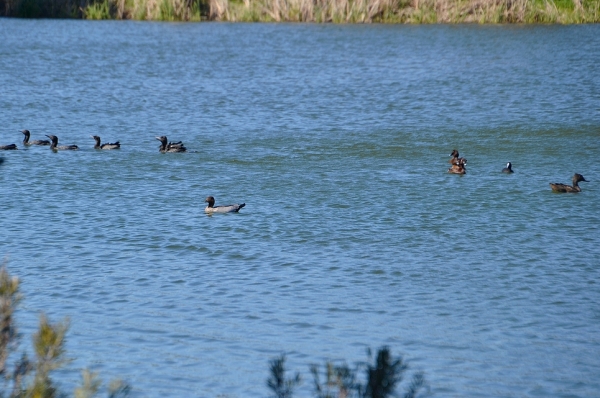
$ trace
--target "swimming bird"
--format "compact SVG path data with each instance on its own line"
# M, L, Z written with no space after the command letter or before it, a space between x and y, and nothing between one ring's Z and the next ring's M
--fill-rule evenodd
M107 143L101 144L101 139L99 136L93 135L94 136L90 136L96 141L96 143L94 147L96 149L109 150L116 149L120 149L120 142L118 141L114 143Z
M58 137L54 135L46 135L51 141L50 149L55 151L58 150L77 150L79 146L75 145L71 145L57 146L58 142Z
M0 145L0 150L16 150L18 149L16 145L17 144L9 144L7 145Z
M504 169L503 167L502 173L503 172L504 173L513 173L514 171L512 169L512 165L509 161Z
M448 162L453 165L457 165L461 164L462 161L465 160L464 164L465 163L466 165L466 159L462 158L459 157L459 153L458 150L454 149L450 155L452 157Z
M454 149L450 155L452 157L448 162L448 163L453 164L458 163L459 153L457 149Z
M553 192L570 193L574 193L581 192L581 188L578 186L578 182L590 182L584 178L581 174L575 173L572 179L572 186L560 183L550 183L551 188Z
M37 140L29 141L30 139L30 131L28 130L21 130L22 134L24 134L23 144L27 146L34 145L49 145L51 144L49 140Z
M452 164L451 168L448 169L448 173L455 174L466 174L466 169L467 159L465 158L460 158L456 163Z
M239 204L228 205L214 206L215 200L213 196L208 196L205 200L208 204L204 211L207 213L222 213L239 212L239 210L245 206L245 203Z
M159 147L159 151L163 153L169 153L186 152L187 148L185 147L181 141L177 142L169 142L169 144L166 136L162 136L158 137L154 137L161 142L161 146Z

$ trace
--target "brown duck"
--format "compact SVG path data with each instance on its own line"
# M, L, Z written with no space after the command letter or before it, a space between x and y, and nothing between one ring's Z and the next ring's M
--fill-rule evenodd
M466 174L466 169L467 159L465 158L461 158L457 160L457 162L452 164L452 166L448 169L448 173L455 174Z
M568 193L574 193L581 192L581 188L578 186L578 182L590 182L584 178L581 174L575 173L572 179L572 186L560 183L550 183L551 188L553 192Z
M447 163L454 164L458 163L459 155L459 153L457 149L454 149L450 155L452 158Z

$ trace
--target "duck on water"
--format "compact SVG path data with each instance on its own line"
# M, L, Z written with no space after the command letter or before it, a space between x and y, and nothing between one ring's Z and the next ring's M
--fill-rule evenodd
M17 144L8 144L6 145L0 145L0 150L16 150L18 149L16 145Z
M581 192L581 188L578 186L578 182L590 182L584 178L581 174L575 173L572 179L572 186L560 183L550 183L550 186L553 192L566 193L576 193Z
M205 212L210 214L215 213L226 213L239 212L239 210L245 206L245 203L228 205L214 206L215 200L213 196L208 196L205 201L209 205L205 208Z
M450 153L451 158L448 162L448 163L453 164L458 163L459 159L459 153L457 149L454 149L451 154Z
M51 141L50 149L55 151L58 150L77 150L79 146L75 145L68 145L58 146L58 137L54 135L46 135Z
M30 131L25 129L26 130L21 130L21 133L24 134L23 144L26 146L34 145L38 145L42 146L51 145L51 142L48 140L34 140L30 141Z
M154 137L161 142L159 149L160 153L173 153L186 152L187 148L185 147L181 141L177 142L168 142L168 140L166 136L162 136L158 137Z
M452 164L452 166L448 169L448 173L455 174L466 174L466 169L467 159L465 158L461 158L457 160L457 162Z
M509 174L515 172L512 169L512 164L509 162L508 162L505 168L502 169L503 174L504 173L508 173Z
M110 150L115 149L120 149L120 142L118 141L114 143L107 143L101 144L101 138L98 136L94 135L90 136L95 140L96 144L95 143L94 149Z

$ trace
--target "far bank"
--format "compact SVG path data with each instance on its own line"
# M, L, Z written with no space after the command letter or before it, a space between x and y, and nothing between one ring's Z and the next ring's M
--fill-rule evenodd
M502 23L524 23L528 24L543 23L571 24L600 22L600 0L231 0L30 0L0 0L0 15L11 17L32 18L120 19L163 21L219 21L242 22L299 22L322 23L389 23L412 24L463 23L497 24Z

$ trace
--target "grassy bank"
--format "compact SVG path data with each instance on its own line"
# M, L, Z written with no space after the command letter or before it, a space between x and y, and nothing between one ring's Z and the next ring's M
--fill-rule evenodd
M0 0L0 15L30 18L45 18L124 19L171 21L291 22L340 23L409 23L413 24L450 23L555 23L564 24L600 22L600 0Z
M410 23L414 24L433 23L583 23L600 21L600 1L594 0L418 0L247 0L243 2L224 0L210 0L211 19L230 21L283 21L329 23Z

